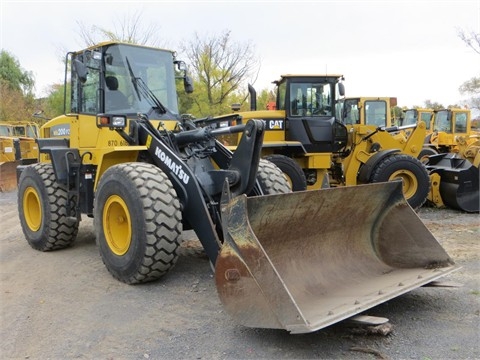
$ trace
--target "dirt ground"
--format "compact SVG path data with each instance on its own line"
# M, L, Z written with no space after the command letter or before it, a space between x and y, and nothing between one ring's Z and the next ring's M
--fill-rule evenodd
M78 239L72 248L43 254L30 248L23 236L17 215L16 192L0 193L0 321L0 359L303 359L480 359L480 221L478 214L466 214L452 210L424 208L419 211L420 217L461 269L443 279L464 284L458 288L419 288L369 310L367 314L387 317L393 330L387 335L375 334L342 322L310 334L292 335L283 330L253 329L237 325L223 310L217 295L209 262L204 258L196 256L182 256L173 270L159 282L138 286L126 285L115 280L105 269L96 247L91 218L81 222Z

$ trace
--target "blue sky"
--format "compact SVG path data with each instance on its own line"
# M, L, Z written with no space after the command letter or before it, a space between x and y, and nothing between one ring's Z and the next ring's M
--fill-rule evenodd
M37 84L36 94L43 94L49 85L63 81L63 66L61 61L65 52L84 48L79 33L79 22L87 27L95 25L112 30L124 18L139 12L146 27L154 23L166 47L176 51L180 41L193 39L195 32L202 36L218 35L229 29L235 42L251 42L261 62L258 78L254 85L256 89L273 88L272 81L287 73L330 73L345 74L347 96L396 96L400 106L422 105L426 99L447 105L460 102L462 98L458 90L460 85L474 76L480 76L480 55L467 47L458 36L458 29L480 33L480 1L429 1L425 0L407 1L247 1L64 1L44 1L0 0L0 46L18 59L23 69L34 72Z

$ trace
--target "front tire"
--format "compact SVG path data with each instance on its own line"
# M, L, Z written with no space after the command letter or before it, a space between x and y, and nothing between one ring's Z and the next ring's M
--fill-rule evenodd
M62 188L58 185L52 165L47 163L38 163L25 168L20 176L18 190L18 208L20 221L23 232L28 242L32 248L42 251L47 251L61 249L68 247L75 241L78 231L78 219L67 216L67 191Z
M259 165L257 173L257 180L259 184L264 195L279 194L288 193L292 192L291 185L286 176L284 172L276 165L272 162L264 159L260 159Z
M181 233L181 215L180 204L172 184L165 173L155 165L139 163L127 163L113 166L107 170L101 178L97 190L94 203L94 213L96 237L102 259L109 272L117 279L128 284L142 283L157 280L168 272L175 264L178 258L179 237Z
M417 210L425 203L430 189L430 179L427 171L424 165L416 158L402 154L393 154L381 160L375 167L373 171L369 182L373 183L378 182L384 182L401 179L403 183L403 192L407 201L413 209Z

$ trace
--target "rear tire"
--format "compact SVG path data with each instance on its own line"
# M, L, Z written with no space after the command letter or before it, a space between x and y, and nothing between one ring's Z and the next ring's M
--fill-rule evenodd
M403 192L407 201L413 209L417 210L425 203L430 189L430 179L427 171L424 165L417 159L404 154L393 154L381 160L376 166L373 171L369 182L373 183L378 182L385 182L400 179L403 181Z
M102 259L109 272L117 279L128 284L142 283L157 280L168 272L175 264L178 258L179 237L181 233L181 215L180 204L172 184L165 173L155 165L139 163L127 163L113 166L107 170L101 178L97 190L94 205L94 213L96 237Z
M298 164L295 160L286 156L277 154L275 155L266 156L265 159L271 162L277 166L286 176L291 185L291 189L294 191L303 191L307 189L307 183L305 175L302 168Z
M47 251L61 249L68 247L75 241L78 231L78 220L67 216L67 192L58 185L52 165L47 163L39 163L26 167L23 171L19 180L18 193L18 208L20 221L24 235L32 248L42 251Z

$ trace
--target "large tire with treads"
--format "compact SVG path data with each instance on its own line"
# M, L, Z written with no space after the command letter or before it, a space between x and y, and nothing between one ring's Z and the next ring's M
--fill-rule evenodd
M277 165L270 161L265 159L260 159L257 174L257 181L259 184L263 193L263 195L280 194L292 192L292 189L289 181L284 173ZM254 189L248 196L258 195Z
M18 208L20 221L23 232L28 242L32 248L42 251L47 251L61 249L68 247L75 241L78 231L78 219L67 216L67 191L59 186L56 179L52 165L48 163L38 163L25 168L20 176L18 188Z
M401 179L403 183L403 192L407 201L413 209L417 210L426 202L427 196L430 190L430 179L427 171L424 165L417 158L403 154L393 154L382 159L375 167L372 172L369 182L373 183L378 182L384 182Z
M130 284L143 283L156 280L166 274L175 264L178 258L179 237L182 229L180 204L175 190L171 182L163 171L152 164L138 163L126 163L110 167L102 176L98 185L94 202L94 220L96 237L102 259L109 272L120 281Z
M283 155L275 154L264 157L264 159L273 163L286 175L287 179L291 185L291 189L294 191L303 191L307 189L307 183L305 175L302 168L298 164L295 160Z

